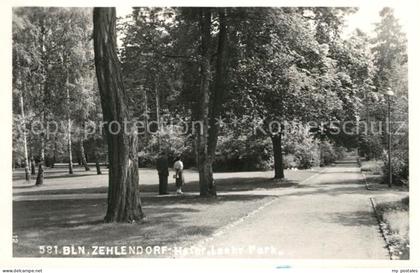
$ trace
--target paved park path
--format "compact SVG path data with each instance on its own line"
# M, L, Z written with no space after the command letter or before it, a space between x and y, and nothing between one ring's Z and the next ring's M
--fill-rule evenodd
M222 229L210 238L192 245L198 248L205 246L208 251L210 246L216 254L218 250L232 251L234 257L256 257L318 259L326 258L331 259L390 259L369 199L371 192L366 190L364 180L355 161L347 161L338 162L334 167L325 168L323 172L300 183L298 188L273 190L271 194L279 196L274 200L261 208L256 208L256 212L226 228Z

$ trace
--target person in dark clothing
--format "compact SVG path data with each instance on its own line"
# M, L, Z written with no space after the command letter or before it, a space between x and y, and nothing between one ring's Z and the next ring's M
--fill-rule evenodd
M168 186L169 166L168 159L166 153L162 152L163 153L160 153L158 160L157 158L156 167L158 172L159 178L159 194L161 195L168 194L167 188Z

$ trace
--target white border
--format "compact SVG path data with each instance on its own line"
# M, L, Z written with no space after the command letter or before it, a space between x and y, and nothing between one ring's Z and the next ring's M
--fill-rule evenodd
M391 272L390 269L401 269L420 268L420 235L416 231L420 230L419 219L419 203L418 199L420 178L416 167L419 163L420 148L418 143L420 139L418 123L416 119L419 115L420 103L419 77L420 73L418 48L419 49L420 1L411 0L400 1L382 0L360 0L356 1L344 0L282 0L239 1L235 0L225 1L220 0L188 1L171 0L167 1L147 0L139 1L127 0L123 3L107 0L90 1L86 0L39 0L35 1L17 0L0 3L1 49L0 53L1 67L0 74L1 78L0 121L2 128L0 136L0 172L1 176L0 187L0 269L13 268L43 268L43 272L70 271L85 269L86 270L99 269L105 272L110 272L114 269L147 272L158 268L169 272L181 270L184 272L190 270L197 272L218 272L236 271L255 272L268 271L279 272L276 266L288 265L292 268L322 268L339 268L360 269L371 272ZM266 259L262 260L224 259L199 260L179 259L175 260L167 259L103 258L99 260L90 258L12 258L12 218L11 209L12 203L11 180L11 124L12 118L11 95L11 20L11 6L78 6L82 7L99 6L367 6L365 5L381 6L410 5L408 32L409 72L410 153L410 193L412 197L410 203L411 257L409 261L347 260L280 260ZM310 271L321 273L321 269ZM371 268L386 269L377 271Z

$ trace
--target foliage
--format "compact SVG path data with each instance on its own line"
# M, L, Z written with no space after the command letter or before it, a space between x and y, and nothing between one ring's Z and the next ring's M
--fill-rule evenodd
M383 9L373 37L359 30L346 37L342 34L345 17L357 10L353 8L300 7L264 8L233 7L225 8L227 37L226 55L223 61L225 78L220 118L231 124L222 128L219 133L213 167L217 171L263 170L274 167L274 151L269 138L282 135L283 168L307 168L329 164L343 157L346 149L359 148L360 154L368 158L380 158L387 150L387 132L358 131L356 124L360 122L385 124L388 106L384 91L390 86L396 95L391 100L393 164L395 175L408 178L408 92L406 38L391 8ZM178 133L171 121L180 120L190 124L199 117L200 64L201 60L199 10L193 7L165 8L136 7L128 17L119 19L120 48L118 52L131 116L147 124L160 119L159 125L152 125L149 132L140 134L139 161L141 167L153 167L159 151L166 151L171 161L177 154L182 156L186 167L195 167L194 139L190 125L185 135ZM13 161L21 161L23 140L17 128L21 121L19 100L23 97L27 123L66 120L68 114L73 121L73 140L84 140L87 157L106 160L107 148L100 133L84 138L82 131L85 125L102 119L98 89L94 75L91 37L92 27L90 10L75 8L13 8ZM66 128L62 128L52 137L28 135L29 154L39 159L40 147L44 147L47 160L67 161ZM210 96L220 84L216 71L217 64L220 17L218 8L211 8L210 67ZM282 125L276 133L267 130L271 121L301 123L306 130L288 131ZM334 124L350 123L349 132L334 134ZM66 90L70 90L70 105L66 100ZM256 125L269 132L253 131ZM316 122L316 126L304 127L308 122Z
M388 134L390 133L392 138L391 147L392 150L391 159L393 174L400 178L408 179L408 165L409 161L408 154L408 138L409 134L408 127L408 95L407 62L407 42L406 37L394 15L393 10L389 8L384 8L381 12L381 21L377 24L375 29L376 35L372 42L374 46L372 50L374 54L374 63L377 69L374 80L377 90L383 92L389 87L394 92L395 96L390 98L384 99L382 105L380 105L384 117L387 112L387 101L388 99L391 113L391 123L390 130L384 130L382 135L383 139L384 149L388 142ZM385 159L384 173L386 178L388 175L388 160ZM386 152L383 156L386 157Z
M34 134L28 134L30 156L40 159L40 154L44 153L47 165L56 161L66 161L67 151L67 125L66 121L69 117L72 121L72 141L83 139L84 122L97 121L101 114L98 107L99 101L93 66L93 50L91 40L92 26L90 9L78 8L34 7L29 8L19 7L13 9L13 70L14 100L13 111L14 115L20 115L19 96L23 98L27 126L29 127L36 122L45 126L54 122L58 124L50 133ZM69 91L69 100L65 99ZM21 136L14 135L15 140Z
M399 184L401 183L400 179L408 179L409 173L409 164L407 151L398 149L394 151L393 151L391 160L392 168L393 179L393 183ZM384 162L383 171L384 175L384 179L387 179L389 172L389 167L388 158L385 154L383 158Z
M236 137L232 134L220 137L219 144L217 148L215 161L213 167L215 171L246 171L267 170L272 167L272 149L268 139L261 141L260 139L250 136L244 136Z
M284 148L285 158L290 161L285 163L292 165L297 165L297 168L307 169L312 167L319 166L320 162L319 153L319 141L314 138L313 134L310 133L309 128L303 128L300 130L295 130L293 134L287 134L284 139ZM290 155L295 156L291 159Z
M362 135L359 140L360 150L359 152L360 156L364 156L366 160L375 159L381 158L381 157L383 153L383 145L381 136L376 136L372 135L366 136L367 135Z
M321 166L326 165L328 165L335 162L338 158L339 160L339 156L336 152L336 150L332 143L327 141L322 141L319 146L320 152L321 161L320 164Z

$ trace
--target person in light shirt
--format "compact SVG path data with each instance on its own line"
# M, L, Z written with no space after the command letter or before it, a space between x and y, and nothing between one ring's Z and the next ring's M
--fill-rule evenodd
M178 194L182 194L182 185L184 184L183 169L183 162L182 162L180 157L178 156L174 164L175 175L174 175L176 187L177 189L176 193Z

